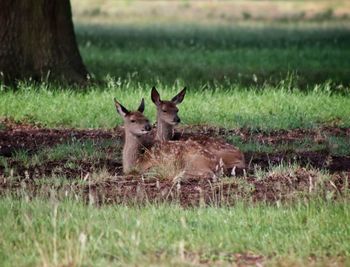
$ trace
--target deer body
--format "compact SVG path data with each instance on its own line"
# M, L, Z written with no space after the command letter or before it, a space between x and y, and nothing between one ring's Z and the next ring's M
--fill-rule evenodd
M181 174L187 177L212 178L220 171L220 160L216 155L205 149L200 145L192 140L182 141L167 141L163 142L155 141L151 147L142 153L144 147L142 142L144 135L151 131L151 127L149 121L142 113L144 109L144 102L142 101L138 111L130 112L115 100L116 107L118 112L124 118L125 138L125 143L123 149L123 173L130 173L133 169L142 172L163 164L172 167L176 166Z
M173 140L174 130L174 126L165 122L159 118L161 117L159 116L157 116L157 122L156 135L155 139L158 141L162 142L170 140Z
M156 167L160 165L163 165L170 168L176 168L179 174L182 173L187 177L214 178L220 171L220 160L213 154L209 151L204 149L198 143L191 140L186 141L176 141L156 142L154 146L150 150L146 150L144 155L140 162L141 169L145 170Z
M181 121L177 114L178 112L177 104L182 102L186 93L185 88L169 101L161 100L159 94L153 86L151 96L152 100L157 108L157 127L156 140L162 142L175 139L174 132L174 127ZM204 136L194 135L190 136L186 135L181 135L177 138L180 140L191 140L199 144L204 147L218 158L222 160L226 171L233 170L232 175L236 167L237 168L245 169L245 161L243 153L233 146L225 142L224 140L212 138Z
M126 173L130 172L136 166L137 166L139 160L139 156L142 152L142 142L136 137L131 134L126 132L125 135L125 143L123 149L122 159L123 163L123 172Z

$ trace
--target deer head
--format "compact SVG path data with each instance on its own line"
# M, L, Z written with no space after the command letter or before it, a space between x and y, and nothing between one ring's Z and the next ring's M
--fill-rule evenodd
M157 108L157 132L156 139L162 141L168 140L172 138L173 131L173 127L181 121L178 115L178 111L177 105L181 103L185 97L186 91L186 87L182 90L169 101L163 100L160 99L160 95L155 87L153 87L151 93L151 98L153 102Z
M116 108L118 113L120 114L123 119L124 123L125 131L126 134L130 134L138 137L142 135L146 134L151 130L151 126L149 120L143 115L144 107L145 109L144 99L142 99L137 111L130 112L121 104L115 99L114 98Z

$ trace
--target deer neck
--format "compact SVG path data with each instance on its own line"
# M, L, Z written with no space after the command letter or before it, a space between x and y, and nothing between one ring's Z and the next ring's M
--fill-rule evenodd
M140 152L142 144L141 143L140 138L130 133L126 132L125 135L125 143L123 149L123 172L126 173L130 172L132 169L136 167L137 161L140 156Z
M163 142L166 141L171 140L173 137L173 132L174 126L167 123L158 118L157 121L157 125L156 140Z

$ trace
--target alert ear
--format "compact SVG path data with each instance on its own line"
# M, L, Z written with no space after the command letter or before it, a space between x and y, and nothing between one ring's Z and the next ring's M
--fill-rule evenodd
M116 108L118 113L123 117L124 117L129 114L129 111L114 98L115 106Z
M144 112L145 107L144 98L142 98L141 102L138 108L138 111L142 113Z
M175 96L171 99L172 102L177 105L178 104L180 104L183 100L185 96L186 92L186 87L184 87L183 90L182 90Z
M156 106L159 106L161 102L160 96L156 88L154 87L153 86L151 93L151 98L153 102Z

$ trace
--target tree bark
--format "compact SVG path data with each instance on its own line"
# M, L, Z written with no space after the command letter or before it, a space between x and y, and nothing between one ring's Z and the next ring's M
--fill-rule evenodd
M12 82L18 80L29 79L38 80L63 81L71 83L84 83L87 81L88 73L84 65L77 46L72 19L70 0L0 0L0 71L1 79L7 82Z

